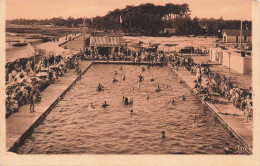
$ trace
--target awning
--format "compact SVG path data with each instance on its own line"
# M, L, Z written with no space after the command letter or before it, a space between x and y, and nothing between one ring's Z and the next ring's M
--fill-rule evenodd
M119 37L101 36L103 37L97 36L91 36L90 39L90 46L101 47L118 47L119 45Z

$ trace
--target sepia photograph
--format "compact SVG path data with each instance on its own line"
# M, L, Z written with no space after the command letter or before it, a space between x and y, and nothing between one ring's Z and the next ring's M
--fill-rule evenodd
M217 155L223 157L252 157L256 148L255 143L255 96L257 87L254 83L254 57L256 53L254 49L254 35L253 3L259 5L258 1L244 0L133 0L129 1L111 0L86 1L82 0L7 0L3 3L5 9L3 17L3 48L3 69L1 77L4 84L1 88L2 119L1 138L4 154L10 158L6 165L12 165L12 158L46 156L94 156L100 157L104 155L139 157L149 155L173 157L187 156L200 157ZM56 165L55 161L44 164ZM63 165L60 160L56 164ZM113 164L101 162L105 165ZM16 165L29 165L20 163ZM38 159L37 164L41 164Z

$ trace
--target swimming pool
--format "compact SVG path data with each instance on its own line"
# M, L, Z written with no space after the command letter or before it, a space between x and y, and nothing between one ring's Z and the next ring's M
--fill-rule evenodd
M148 69L146 66L94 64L87 72L65 96L47 117L43 123L34 130L34 132L17 151L20 154L224 154L223 148L227 142L232 147L236 148L240 143L234 136L233 137L209 110L205 112L202 104L190 91L184 84L180 83L176 75L174 75L168 67L162 67L154 66ZM133 98L133 105L125 105L121 98L124 97ZM98 82L104 86L104 91L97 92ZM140 83L137 75L142 74L144 81ZM166 132L166 138L162 140L161 135L162 130ZM198 125L194 119L194 115L199 115ZM162 91L156 93L155 88L159 85ZM101 107L105 100L109 106L105 108ZM114 76L119 82L112 83ZM181 95L185 95L186 100L181 100ZM170 100L175 99L174 105ZM141 71L143 67L146 71ZM149 80L154 77L154 81ZM133 113L129 112L133 108ZM124 74L126 79L123 79Z

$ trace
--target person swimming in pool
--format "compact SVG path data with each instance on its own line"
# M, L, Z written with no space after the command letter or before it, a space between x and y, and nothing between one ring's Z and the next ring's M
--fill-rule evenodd
M173 105L175 102L175 100L173 98L171 102Z
M104 103L102 106L102 107L106 107L109 106L106 102L105 100Z
M90 111L96 108L93 106L93 103L90 103L89 107L88 105L88 110L90 110Z
M124 102L125 100L125 105L128 105L129 104L128 99L128 97L125 97Z
M139 81L141 82L144 81L144 78L141 74L137 77L139 77Z
M116 80L115 77L113 77L113 81L111 82L118 82L117 78Z
M133 98L130 98L129 104L133 104Z
M166 134L165 131L163 131L161 132L162 138L163 139L165 139L166 136L164 135Z
M100 91L104 88L101 84L100 82L97 88L98 91Z
M155 87L155 91L160 92L161 90L159 86L159 84L156 89Z

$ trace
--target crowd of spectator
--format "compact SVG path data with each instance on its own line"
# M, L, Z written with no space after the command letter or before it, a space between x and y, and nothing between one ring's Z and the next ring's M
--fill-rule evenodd
M33 59L23 58L15 61L11 63L6 63L6 76L5 74L6 82L6 91L5 89L6 95L6 116L8 116L15 112L19 111L19 108L24 105L29 103L34 106L34 103L41 102L41 97L40 92L42 92L45 88L59 80L59 77L62 77L65 73L74 68L78 68L79 61L79 57L77 55L65 57L60 56L48 55L50 56L43 57L37 62L35 66ZM31 112L35 110L30 108Z
M248 120L252 119L253 113L252 90L251 86L247 89L239 88L236 84L231 78L227 77L223 74L221 74L217 72L212 72L210 69L210 65L208 64L196 64L190 56L186 57L179 54L173 54L173 56L171 56L171 61L173 66L177 71L179 67L183 67L185 71L186 70L189 71L196 76L197 80L194 80L195 84L194 88L197 92L196 96L197 95L201 96L204 100L210 100L211 96L209 92L209 88L210 88L215 92L219 93L222 97L228 99L235 107L240 109L244 114Z
M218 93L224 98L228 99L237 108L243 111L248 120L253 117L252 88L244 89L240 88L229 78L224 75L217 72L211 72L209 64L196 64L190 56L184 56L178 53L169 53L145 51L136 51L124 50L120 52L116 52L106 55L101 55L95 50L86 50L86 55L79 57L89 60L101 60L105 61L109 60L114 61L126 61L139 62L144 61L153 63L162 62L166 63L170 62L177 71L180 67L190 72L196 76L195 84L194 88L197 92L196 96L200 96L204 101L212 99L209 90L209 88ZM7 84L6 91L6 104L7 112L9 111L13 112L18 111L19 107L29 102L30 96L35 96L35 101L40 101L40 92L44 90L48 86L58 80L65 73L70 69L75 68L75 72L79 74L81 72L78 67L79 61L78 63L79 56L67 57L49 55L48 57L42 57L40 61L34 66L33 61L26 59L20 59L6 66L6 80Z

